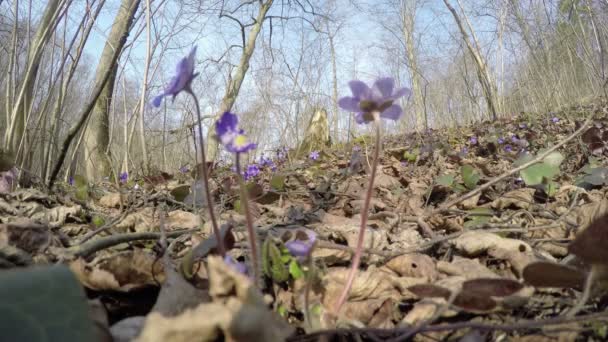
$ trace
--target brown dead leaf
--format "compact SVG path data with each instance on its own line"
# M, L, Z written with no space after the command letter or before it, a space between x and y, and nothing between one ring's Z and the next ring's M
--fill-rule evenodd
M374 313L373 317L368 321L367 326L371 328L386 329L391 329L395 327L394 320L396 320L398 314L398 310L395 301L392 299L386 299L382 304Z
M120 207L121 202L121 198L125 202L128 196L122 195L119 193L110 193L103 195L99 200L99 205L108 208L116 208Z
M479 278L465 281L462 286L462 293L474 293L481 296L494 297L504 297L509 296L519 291L523 288L522 284L514 280L501 278Z
M586 229L579 233L577 235L575 239L568 247L568 251L573 254L576 255L589 264L608 264L608 248L605 247L608 245L608 212L594 219L592 222Z
M482 313L489 312L496 308L498 304L495 300L482 294L473 292L460 292L456 297L453 304L469 312L478 313Z
M168 230L187 229L193 229L199 227L200 220L198 216L192 213L181 210L176 210L168 213L168 216L166 220L166 227Z
M398 256L388 261L385 266L386 267L395 272L400 276L426 278L429 282L435 281L438 275L435 264L432 258L423 254L415 253L413 254L406 254Z
M581 288L586 278L586 274L583 270L569 266L550 262L533 262L526 266L522 275L526 283L538 287L556 287L577 288Z
M478 259L471 259L455 256L451 262L439 261L437 263L437 270L451 276L459 276L467 279L486 278L492 278L499 277L495 273L480 263Z
M122 233L127 232L149 232L158 230L158 224L155 224L155 221L153 217L154 208L148 207L128 215L121 221L117 223L114 227L115 230Z
M291 327L267 308L262 296L254 287L250 279L243 275L234 271L218 257L210 256L208 260L210 292L214 302L202 304L195 308L188 310L177 316L168 318L158 313L152 313L147 317L145 325L141 334L136 341L214 341L222 336L225 340L234 341L283 341L294 331Z
M96 264L87 264L83 259L78 259L70 263L70 267L84 286L90 289L97 290L113 290L127 292L133 289L156 284L164 280L164 275L162 271L162 265L159 263L155 263L155 258L142 250L138 249L124 253L120 253L104 259Z
M53 239L49 229L47 226L26 219L22 219L18 221L5 224L0 224L0 249L5 246L10 246L18 248L32 255L43 252L48 247L54 244L59 245Z
M520 240L507 238L503 238L496 234L480 231L468 231L452 241L452 243L456 249L470 256L476 256L486 252L490 249L497 249L499 248L503 250L517 252L521 253L532 250L528 244Z
M431 284L420 284L409 287L408 290L413 293L417 296L421 298L442 298L447 299L451 296L451 291L443 287L437 285Z
M508 192L495 200L491 203L491 207L497 209L501 210L507 208L512 207L520 209L528 209L531 204L535 203L533 195L534 195L535 189L529 188L521 188Z

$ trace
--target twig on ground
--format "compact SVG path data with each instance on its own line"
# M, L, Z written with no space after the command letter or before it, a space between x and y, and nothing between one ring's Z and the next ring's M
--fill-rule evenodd
M102 238L67 249L76 256L85 258L101 250L123 243L144 240L155 240L161 237L161 232L141 232L137 233L133 233L114 235ZM186 230L174 231L167 234L167 238L174 238L186 234L201 231L198 229L190 229Z
M515 174L541 161L554 151L568 143L584 131L590 124L593 116L590 116L583 124L581 127L565 139L550 148L532 160L508 171L498 176L469 192L443 205L439 208L433 211L434 213L439 212L443 212L455 205L480 193L506 178Z

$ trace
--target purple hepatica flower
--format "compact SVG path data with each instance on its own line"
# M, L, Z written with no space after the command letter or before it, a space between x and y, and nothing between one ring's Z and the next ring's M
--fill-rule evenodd
M497 143L500 144L504 144L505 140L501 137L500 136L497 140Z
M128 173L125 171L120 174L119 179L121 183L126 183L128 179Z
M238 116L229 112L225 112L215 124L216 135L221 144L225 146L228 151L238 153L246 152L256 148L256 143L250 143L244 134L244 130L238 128Z
M550 120L554 123L558 123L559 122L559 118L558 117L554 117Z
M181 167L180 167L179 171L184 174L189 172L189 168L187 166L183 166Z
M469 141L472 145L476 145L478 142L477 137L475 136L471 136L473 137L470 137Z
M224 262L232 269L237 272L246 275L247 273L247 268L245 264L234 260L231 256L227 255L224 258Z
M511 140L513 143L517 143L519 140L517 136L513 135L511 138Z
M401 107L393 102L403 96L411 94L410 89L404 87L394 90L394 78L387 77L376 80L370 89L364 82L357 80L350 81L349 84L353 97L344 97L339 100L340 107L345 110L356 113L355 118L356 122L360 124L374 121L374 117L373 113L379 113L380 117L396 121L400 118L403 112Z
M528 127L526 123L520 123L519 126L520 129L526 129Z
M260 166L265 167L267 166L271 168L274 166L274 162L272 161L273 160L264 156L263 156L261 157L260 158L260 163L259 161Z
M310 152L309 158L316 161L319 157L320 155L319 151L315 151L317 150Z
M171 81L162 93L153 99L152 103L155 107L159 107L164 97L171 95L173 100L180 92L185 90L189 91L192 80L199 74L194 72L195 60L196 46L193 47L188 56L181 59L177 65L176 69L176 73L171 80Z
M247 168L244 173L244 177L247 181L248 180L259 175L260 173L259 167L255 164L251 164L247 166Z
M285 243L285 246L292 255L300 259L306 258L311 254L314 244L316 241L316 233L308 229L298 230L296 233L296 239L292 240Z
M512 152L513 150L512 146L510 145L505 145L504 150L507 152Z
M72 176L70 176L68 182L68 183L70 186L74 186L75 182L74 177Z

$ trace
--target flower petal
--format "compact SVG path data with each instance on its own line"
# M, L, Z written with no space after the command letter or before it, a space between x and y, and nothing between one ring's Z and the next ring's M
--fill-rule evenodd
M395 100L404 96L410 97L412 93L411 89L407 88L408 87L404 87L398 89L391 95L388 97L392 100Z
M364 113L360 112L358 112L353 116L355 117L355 121L359 124L367 123L366 122L364 118Z
M384 98L390 97L393 93L394 83L394 79L390 77L385 77L387 78L381 78L375 81L373 86L372 89L374 93L379 92L383 99Z
M381 117L387 119L393 120L397 120L401 117L402 113L402 109L399 105L393 104L388 108L380 114Z
M156 108L160 107L162 100L164 97L165 96L164 93L160 95L159 95L154 98L152 102L153 106L158 107Z
M235 133L238 131L236 130L238 123L238 119L237 115L229 112L224 112L221 116L216 123L215 127L217 136L221 138L221 137L227 133Z
M340 107L341 108L348 111L352 112L356 112L360 110L359 105L359 101L357 98L349 97L344 97L340 99L339 99L338 103Z
M303 241L297 240L293 240L295 241L289 241L285 243L285 246L293 256L300 257L307 256L309 253L311 248L311 244L308 243Z
M370 88L363 82L358 80L353 80L349 82L349 86L353 95L353 97L358 98L365 98L369 97Z

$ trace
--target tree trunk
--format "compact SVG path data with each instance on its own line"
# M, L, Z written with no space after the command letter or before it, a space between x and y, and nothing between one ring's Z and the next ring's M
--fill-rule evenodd
M237 68L227 87L220 106L220 109L216 115L216 120L223 113L231 110L235 102L242 84L250 65L250 60L254 52L257 37L262 28L265 17L272 5L274 0L268 0L261 4L255 23L249 32L248 39L246 43ZM217 154L218 146L217 141L213 138L211 134L208 134L207 141L207 152L206 157L209 161L214 160Z
M456 11L447 0L442 0L454 18L457 24L465 43L475 62L477 69L477 76L482 87L485 99L493 120L496 120L498 111L497 104L497 94L496 87L490 76L485 60L483 58L478 44L473 45L468 33L464 26L460 17ZM473 34L472 29L469 24L469 28Z
M10 120L7 124L9 128L5 136L5 147L9 150L15 152L28 150L25 132L27 118L32 102L32 98L39 68L45 46L54 30L57 19L59 16L61 0L49 0L47 4L33 41L32 48L27 59L27 67L24 78L10 116ZM17 85L13 84L13 87Z
M421 131L426 125L426 120L424 108L424 101L422 93L421 84L420 70L418 70L417 57L415 51L415 46L414 31L416 12L416 3L411 0L401 0L401 10L402 30L405 43L408 62L408 66L411 76L412 85L413 105L414 109L416 130Z
M111 31L105 45L96 71L95 82L97 84L102 79L109 68L111 69L109 77L107 81L95 103L92 113L87 126L84 138L86 175L89 180L93 180L110 174L112 169L111 162L111 157L108 152L109 138L109 116L112 98L114 91L114 86L117 74L117 64L112 65L112 59L116 48L120 54L132 25L134 17L141 0L122 0L121 6L114 20Z

